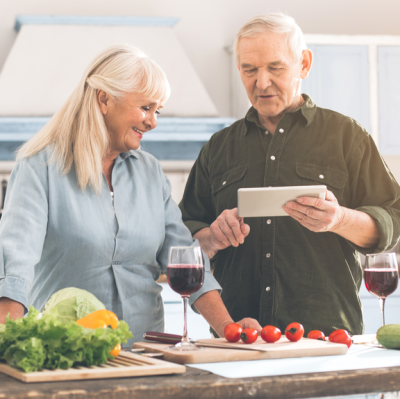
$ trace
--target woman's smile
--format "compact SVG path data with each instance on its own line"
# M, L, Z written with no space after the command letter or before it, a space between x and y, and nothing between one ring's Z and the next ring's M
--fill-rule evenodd
M134 127L132 127L132 128L137 136L141 139L142 138L144 133L146 132L144 131L142 131Z

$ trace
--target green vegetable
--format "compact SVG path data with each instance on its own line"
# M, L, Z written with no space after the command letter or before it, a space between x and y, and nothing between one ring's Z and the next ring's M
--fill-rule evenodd
M99 301L94 295L84 290L72 287L69 287L61 290L52 295L44 307L43 314L53 314L60 320L64 322L76 321L97 310L105 309L104 304Z
M380 328L377 332L377 339L380 344L385 347L389 349L400 349L400 324L389 324Z
M65 369L78 365L88 366L101 364L114 357L108 353L119 343L125 343L132 335L126 322L120 321L117 329L104 328L92 329L84 328L73 321L69 322L60 321L54 314L45 314L40 319L40 314L35 308L31 307L28 316L17 320L11 320L7 315L4 332L0 332L0 360L4 360L11 366L22 369L26 372L38 371L44 368L53 369L58 368Z

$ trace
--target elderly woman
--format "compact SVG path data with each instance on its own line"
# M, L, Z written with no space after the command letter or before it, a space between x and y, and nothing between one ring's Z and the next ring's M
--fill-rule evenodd
M7 313L13 318L22 317L31 303L40 310L52 294L65 287L82 288L92 293L120 318L128 322L135 340L140 340L145 331L164 331L164 313L160 287L156 282L161 272L166 270L169 247L175 245L198 245L182 222L180 211L171 198L170 184L156 159L139 148L143 134L156 127L158 115L170 93L169 84L161 68L139 51L129 46L117 45L104 50L90 66L73 94L46 126L20 149L17 163L11 175L0 231L0 323L4 323ZM219 295L220 288L210 272L206 255L206 273L203 287L191 297L191 302L222 337L224 326L232 321ZM251 319L244 319L241 324L259 327L258 323Z

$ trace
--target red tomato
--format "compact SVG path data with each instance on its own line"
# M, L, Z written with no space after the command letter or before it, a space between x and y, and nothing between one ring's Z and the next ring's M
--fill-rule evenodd
M256 329L249 328L245 328L240 335L241 340L245 343L248 344L250 344L256 341L258 337L258 333Z
M313 330L308 333L307 338L312 339L320 340L325 341L325 336L323 332L318 330Z
M344 344L348 346L349 349L351 347L352 341L351 337L347 331L342 329L340 329L333 331L329 336L329 341L331 342Z
M224 329L224 335L225 339L229 342L238 342L241 337L241 334L243 330L241 326L239 324L235 323L231 323L227 325L226 325Z
M302 325L298 323L294 322L288 325L285 330L285 334L286 338L293 342L297 342L298 341L303 337L304 333L304 329Z
M281 336L282 335L280 329L274 326L268 325L262 329L261 334L261 338L268 343L273 343L279 340Z

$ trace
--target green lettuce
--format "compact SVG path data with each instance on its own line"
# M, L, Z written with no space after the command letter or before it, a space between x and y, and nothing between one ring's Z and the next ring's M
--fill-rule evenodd
M61 321L65 322L76 321L97 310L105 309L104 304L99 301L94 295L82 289L72 287L68 287L53 294L45 305L43 312L43 314L53 314Z
M115 358L108 353L119 343L126 343L127 339L133 337L126 322L120 321L117 329L106 328L88 329L82 327L73 321L66 322L55 315L50 313L41 315L35 308L31 307L27 317L15 320L11 319L7 316L4 328L0 332L0 360L6 361L9 365L29 372L38 371L44 368L48 369L67 368L80 365L84 366L97 365L104 363L109 359Z

